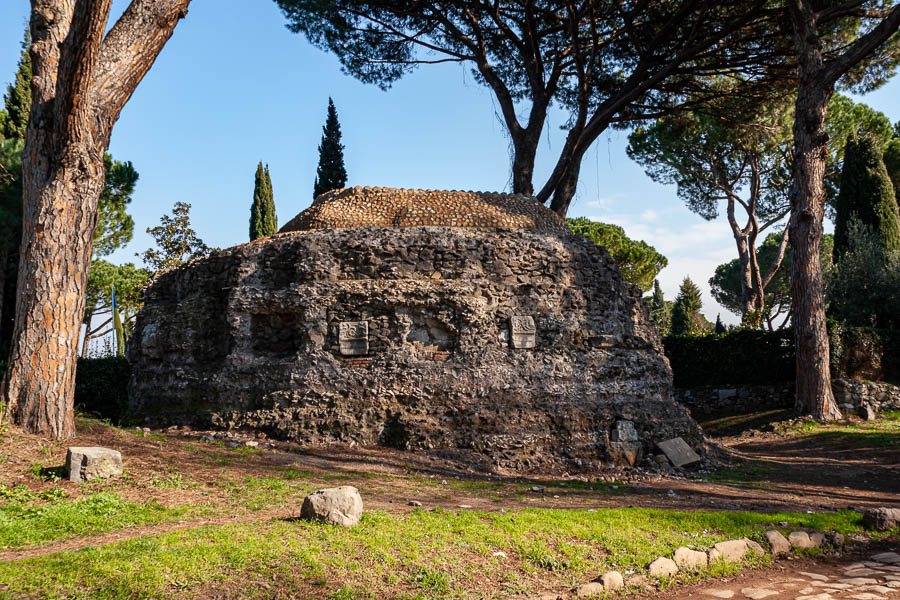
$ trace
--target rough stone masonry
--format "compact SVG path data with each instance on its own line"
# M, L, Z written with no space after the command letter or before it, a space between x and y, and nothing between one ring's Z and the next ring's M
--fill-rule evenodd
M180 423L262 431L271 436L303 443L351 443L454 452L487 469L524 471L585 467L616 458L614 433L630 420L645 454L657 442L679 436L700 451L703 435L686 410L674 401L671 371L636 287L624 281L608 251L583 238L571 235L556 215L528 196L354 188L325 194L276 235L218 252L158 276L149 288L128 349L133 368L129 408L152 424ZM427 224L410 216L427 212Z

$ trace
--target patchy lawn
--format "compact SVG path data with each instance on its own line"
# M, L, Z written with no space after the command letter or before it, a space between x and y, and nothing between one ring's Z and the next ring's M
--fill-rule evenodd
M496 597L549 590L564 591L609 569L640 573L659 555L669 556L678 545L703 550L722 540L746 536L762 541L762 533L780 521L821 530L836 530L848 534L861 531L860 516L853 512L822 514L676 511L629 508L574 510L532 509L506 513L463 510L415 510L402 516L378 510L367 512L358 527L346 529L287 518L190 529L140 537L99 547L58 553L22 561L0 563L0 582L7 582L9 590L51 598L204 598L226 590L229 598L271 597L273 590L288 595L341 598L465 598ZM715 564L705 575L720 575L734 568ZM693 582L705 573L684 573L683 577Z
M900 503L895 472L899 451L893 445L873 445L861 453L858 446L835 444L834 434L891 435L898 415L880 421L829 426L786 425L719 439L736 458L731 466L712 474L681 473L676 476L618 469L528 478L471 472L467 463L440 452L402 452L383 448L305 447L263 439L257 448L210 437L207 432L136 432L81 418L77 440L53 442L11 429L0 441L0 598L264 598L393 599L505 598L568 590L610 569L639 574L659 555L669 556L680 544L702 550L723 539L746 536L760 541L765 529L806 527L859 535L860 514L845 507ZM348 530L297 520L302 499L309 491L335 485L355 485L363 495L367 511L359 527ZM75 484L60 478L67 444L113 447L123 452L124 478ZM681 573L677 581L689 583L734 572L736 566L720 563L700 573ZM747 424L773 418L768 415L743 420ZM733 430L742 419L727 422Z

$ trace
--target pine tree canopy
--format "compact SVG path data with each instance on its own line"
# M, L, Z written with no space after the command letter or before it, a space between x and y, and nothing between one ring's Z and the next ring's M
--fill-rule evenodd
M854 214L861 224L868 226L881 240L883 251L888 252L900 251L900 217L894 189L883 159L882 143L874 137L866 135L848 140L841 180L841 187L835 207L835 232L834 257L836 262L850 248L849 230L848 225Z
M313 197L317 197L321 194L331 190L345 188L347 180L347 174L344 163L343 151L344 147L341 143L341 131L336 110L333 101L329 99L326 123L323 127L323 135L319 147L319 159Z

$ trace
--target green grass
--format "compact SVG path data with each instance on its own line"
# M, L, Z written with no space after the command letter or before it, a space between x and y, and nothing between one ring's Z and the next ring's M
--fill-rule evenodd
M801 435L812 436L832 444L856 448L876 447L894 449L900 448L900 411L885 411L879 415L877 420L851 424L846 422L826 423L809 420L778 428L780 432L787 435Z
M57 487L40 493L33 493L24 486L10 488L0 487L0 548L10 548L41 543L56 539L95 534L137 525L146 525L174 519L184 515L189 508L166 508L155 503L142 504L123 501L117 494L101 492L74 500L67 499L64 491Z
M503 590L529 591L568 588L610 569L643 571L650 561L682 545L703 550L722 540L745 536L758 539L775 521L850 534L861 531L860 515L850 511L830 514L683 512L642 509L565 510L535 509L506 513L484 513L472 511L415 510L405 515L392 515L379 511L366 512L359 527L347 529L295 520L280 520L198 528L142 537L103 546L0 565L0 582L10 586L10 592L49 598L204 598L223 585L243 599L271 597L273 593L265 584L287 596L345 599L402 598L427 600L488 597L485 581L498 593ZM715 565L706 574L719 574L735 565ZM502 551L506 558L493 556Z

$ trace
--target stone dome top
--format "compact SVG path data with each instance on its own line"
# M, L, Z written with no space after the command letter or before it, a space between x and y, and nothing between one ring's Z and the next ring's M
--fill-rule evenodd
M357 186L327 192L317 197L309 208L303 211L281 228L280 233L321 229L337 229L359 227L406 227L429 226L475 228L503 228L564 233L569 231L564 220L533 197L527 195L484 192L408 189Z

